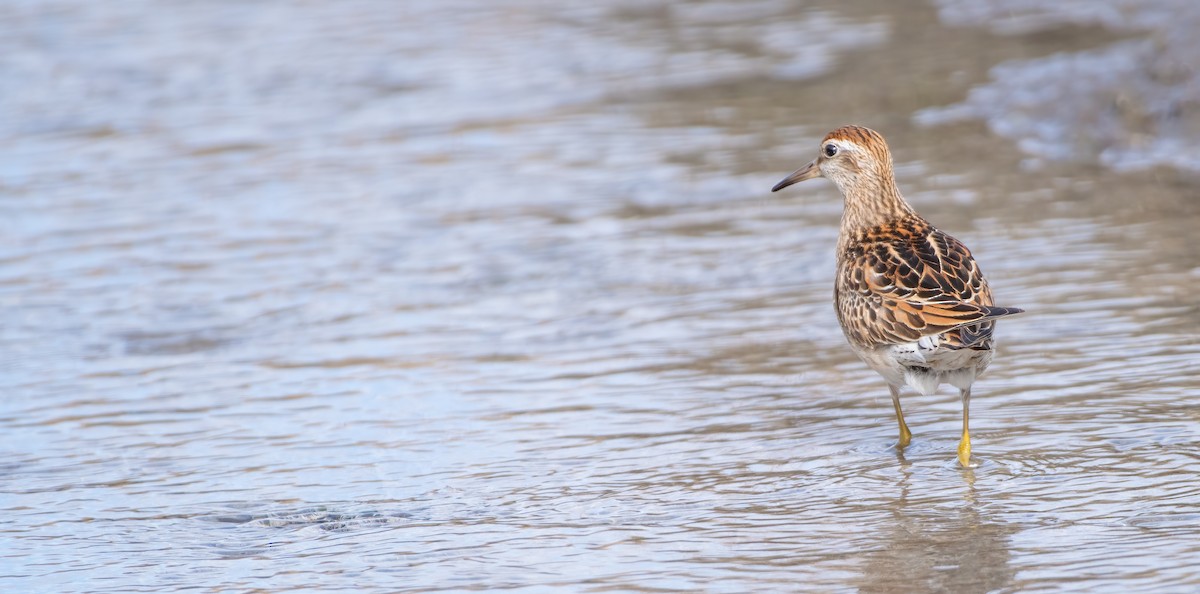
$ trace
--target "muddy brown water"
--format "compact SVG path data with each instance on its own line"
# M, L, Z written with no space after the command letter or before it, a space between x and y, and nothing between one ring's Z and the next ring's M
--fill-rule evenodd
M1155 137L1119 138L1117 153L1100 151L1132 116L1102 88L1066 95L1096 99L1103 132L1040 155L1024 131L1069 124L1081 115L1028 93L1014 73L1049 56L1109 56L1157 34L1069 16L1003 31L944 6L912 1L564 2L93 2L43 0L0 6L0 312L0 543L0 587L6 591L525 591L1193 592L1200 588L1200 249L1200 185L1186 158L1120 167L1110 161ZM892 143L902 189L926 216L973 247L1001 302L1030 312L999 325L1000 356L977 386L971 414L977 469L955 467L960 405L952 391L904 400L915 442L899 455L887 388L845 347L830 304L839 197L825 181L771 195L769 186L809 158L824 131L851 120L882 130ZM1125 9L1195 11L1187 4L1122 2ZM1195 137L1167 122L1169 143Z

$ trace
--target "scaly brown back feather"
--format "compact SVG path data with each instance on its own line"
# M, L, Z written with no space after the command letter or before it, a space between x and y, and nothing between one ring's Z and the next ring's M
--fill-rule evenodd
M848 339L857 346L865 348L914 342L923 337L941 334L941 344L949 348L991 348L992 319L1021 312L1015 308L995 307L986 281L968 249L961 242L915 215L859 231L844 239L845 249L839 252L838 273L835 288L838 318Z

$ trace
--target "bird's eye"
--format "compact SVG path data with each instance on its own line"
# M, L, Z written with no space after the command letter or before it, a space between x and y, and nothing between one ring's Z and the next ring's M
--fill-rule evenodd
M832 144L828 144L824 146L824 152L825 156L829 157L833 157L837 154L838 150L837 146Z

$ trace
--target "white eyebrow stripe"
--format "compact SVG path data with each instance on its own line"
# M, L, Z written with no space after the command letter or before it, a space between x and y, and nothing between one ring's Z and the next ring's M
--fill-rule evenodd
M863 148L856 143L851 141L839 138L831 139L826 143L832 143L838 146L850 149L856 150L860 150Z

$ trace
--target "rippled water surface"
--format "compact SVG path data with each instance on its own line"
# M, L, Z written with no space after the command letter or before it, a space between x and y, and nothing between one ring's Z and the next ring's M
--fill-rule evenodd
M1072 63L1086 68L1158 38L1153 17L1122 27L1062 10L1027 28L1029 3L977 13L951 2L875 1L631 2L187 2L43 0L0 4L0 312L0 536L0 590L60 592L201 591L534 591L1193 592L1200 581L1200 183L1188 169L1191 102L1141 111L1185 157L1114 163L1148 139L1099 78L1072 78ZM851 120L882 130L892 143L902 188L925 216L973 246L1001 302L1031 312L999 326L1000 355L974 392L972 423L977 469L955 466L960 404L952 391L904 401L915 442L899 455L887 388L845 346L830 303L839 196L823 181L770 195L770 185L812 156L823 132ZM1048 65L1072 86L1061 96L1094 98L1100 124L1040 155L1030 122L1070 132L1085 115L1020 91ZM1187 76L1154 79L1168 91L1191 88Z

